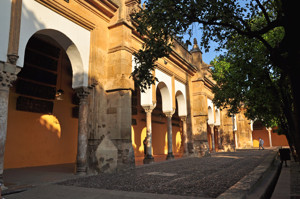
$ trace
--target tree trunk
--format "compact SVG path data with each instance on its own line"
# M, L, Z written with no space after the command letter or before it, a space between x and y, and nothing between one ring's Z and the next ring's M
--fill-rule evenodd
M298 157L299 160L300 156L300 125L299 127L300 121L300 80L299 76L300 72L300 65L296 66L293 67L296 68L290 75L291 82L291 86L293 98L294 109L292 113L293 120L294 126L294 133L293 131L294 142L296 150Z
M294 19L299 18L299 12L292 12L293 8L297 5L297 1L282 0L282 6L284 14L284 18L285 38L285 47L287 51L287 58L285 63L287 67L287 73L289 77L291 86L292 97L293 103L293 110L289 110L292 112L293 125L294 131L292 132L295 146L298 157L299 160L300 156L300 100L300 80L299 76L300 72L300 53L299 46L300 40L299 35L296 34L298 28L293 22Z

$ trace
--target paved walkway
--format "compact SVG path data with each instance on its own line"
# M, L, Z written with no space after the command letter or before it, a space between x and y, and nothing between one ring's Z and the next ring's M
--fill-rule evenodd
M22 190L42 185L50 184L54 182L58 182L76 178L81 176L74 175L75 168L75 164L62 164L60 165L53 165L47 166L33 167L13 169L8 169L4 171L4 178L5 186L9 188L9 190L6 190L12 192L16 190Z
M233 153L213 153L212 157L198 158L183 158L181 159L140 166L133 170L129 170L125 172L114 174L101 174L96 176L84 177L58 184L45 183L20 193L5 196L6 199L26 199L37 198L46 199L58 198L69 199L78 198L82 199L105 198L173 198L215 198L235 184L249 173L267 157L275 151L267 150L262 151L254 150L243 150Z
M289 199L291 198L296 199L300 198L300 165L298 161L298 163L293 160L289 161L288 160L288 165L287 167L283 164L281 172L277 183L274 191L272 195L272 199Z
M161 194L142 193L136 192L131 192L112 190L98 189L92 188L76 187L72 186L52 185L44 185L37 188L31 189L28 191L12 195L5 196L5 199L154 199L152 198L159 199L196 199L196 197L191 197ZM197 198L198 199L205 199L203 198Z
M167 155L153 155L154 158L154 162L162 162L166 161L166 159ZM139 157L135 157L135 165L138 166L143 165L143 162L144 156L137 156ZM182 157L182 155L184 154L174 154L174 158L177 159L183 158Z

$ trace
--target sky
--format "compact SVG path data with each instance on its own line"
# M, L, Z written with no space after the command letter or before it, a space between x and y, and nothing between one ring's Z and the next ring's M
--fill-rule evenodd
M192 44L191 46L190 44L188 49L191 50L193 46L193 42L194 38L198 39L197 40L198 45L203 54L202 53L202 58L205 63L210 64L210 63L214 58L222 53L223 52L218 52L214 50L218 47L218 44L212 41L209 43L210 47L209 52L205 52L205 50L200 44L202 33L200 29L196 27L194 27L193 30L193 34L191 38L189 40L189 35L184 35L183 41L190 40L190 41Z

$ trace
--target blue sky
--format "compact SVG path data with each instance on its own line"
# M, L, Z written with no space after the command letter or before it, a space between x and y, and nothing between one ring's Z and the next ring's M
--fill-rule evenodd
M214 58L222 53L223 52L218 52L214 50L218 47L218 44L214 42L211 42L209 43L210 47L209 52L205 52L205 50L200 44L202 33L199 27L193 27L193 34L191 38L190 39L190 43L191 41L192 45L189 46L189 50L191 50L192 46L193 46L193 39L196 38L200 49L201 49L202 53L203 53L202 58L205 63L210 64L210 63ZM183 41L185 41L189 39L189 35L184 35Z

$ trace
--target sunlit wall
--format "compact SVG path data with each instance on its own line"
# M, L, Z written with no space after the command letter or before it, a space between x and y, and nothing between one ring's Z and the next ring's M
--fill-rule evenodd
M62 69L63 75L63 79L62 88L65 92L64 96L64 100L60 101L54 100L54 104L53 115L35 113L20 111L16 111L16 102L18 95L15 91L15 87L11 88L10 92L9 101L8 120L7 137L5 149L5 155L4 168L15 168L37 166L68 163L73 163L76 161L78 128L78 119L72 117L72 109L74 106L72 103L72 95L73 91L71 87L72 79L70 72L67 66Z

